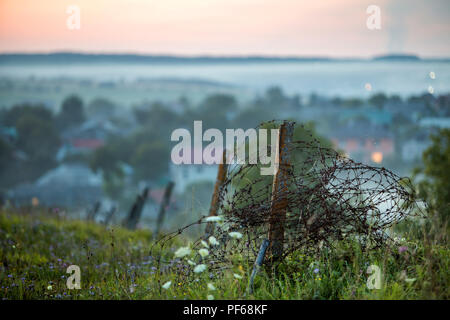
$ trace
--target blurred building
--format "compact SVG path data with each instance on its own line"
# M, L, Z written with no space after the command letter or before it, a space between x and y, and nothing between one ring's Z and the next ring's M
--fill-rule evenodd
M395 151L395 144L393 135L388 131L380 127L355 125L357 126L343 127L338 127L333 132L333 137L329 137L333 143L335 148L344 152L348 156L354 160L366 163L374 162L373 163L381 164L385 158L392 155Z
M50 170L33 183L19 185L8 192L6 196L15 203L24 205L31 204L32 199L37 199L40 205L51 206L60 206L69 208L89 206L103 198L102 183L102 175L99 173L94 173L88 166L81 164L62 164L54 169Z
M63 143L57 153L56 158L59 162L65 158L72 155L89 153L103 146L108 136L114 134L119 134L119 129L109 121L93 119L94 120L88 120L78 127L67 130L62 134L62 139Z

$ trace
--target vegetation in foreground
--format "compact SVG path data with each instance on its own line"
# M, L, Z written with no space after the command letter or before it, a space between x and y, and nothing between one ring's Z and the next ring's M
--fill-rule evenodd
M256 279L253 294L247 291L253 261L247 261L237 254L230 268L220 274L194 268L186 257L180 258L180 248L185 248L192 239L181 235L162 248L153 245L150 231L130 231L117 227L110 228L91 222L66 219L59 211L40 211L35 208L24 211L13 211L0 208L0 298L5 299L449 299L449 266L448 227L449 191L448 165L450 158L450 130L442 130L439 135L433 137L433 144L424 154L424 165L416 172L423 175L418 182L418 194L428 202L427 219L401 222L389 230L397 240L395 244L372 250L364 250L354 241L342 241L334 244L333 250L318 247L316 255L296 251L278 267L275 273L262 271ZM81 289L67 289L67 268L71 265L78 265L81 270ZM373 266L377 266L382 274L381 289L369 289L368 282L373 276ZM167 263L157 264L158 257Z
M3 210L0 215L0 298L5 299L445 299L449 299L449 249L446 243L446 229L430 228L428 224L411 223L395 226L398 237L398 244L366 252L354 242L338 242L334 250L323 249L312 255L296 252L279 267L276 275L262 271L257 276L253 295L247 291L252 265L237 257L235 265L220 275L207 270L195 274L185 259L175 258L175 253L178 248L186 246L190 239L175 238L164 250L156 248L150 257L151 235L148 231L130 231L117 227L107 228L96 223L64 219L54 213L31 211L25 214ZM69 275L66 271L69 265L78 265L81 270L81 289L68 289L66 283ZM368 289L367 282L371 275L366 272L370 265L379 266L382 276L382 289ZM159 269L155 257L160 254L169 263ZM180 272L173 272L169 265L190 271L188 275Z

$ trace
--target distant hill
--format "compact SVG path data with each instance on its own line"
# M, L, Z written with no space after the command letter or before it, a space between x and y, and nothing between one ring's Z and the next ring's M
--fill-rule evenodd
M280 62L337 62L360 61L364 62L381 61L437 61L450 62L450 58L422 59L416 55L404 55L398 54L377 56L371 59L355 58L306 57L294 56L259 56L255 55L249 56L187 56L165 55L116 54L96 54L82 53L60 52L46 54L42 53L16 53L0 54L0 64L64 64L91 63L95 64L102 63L129 63L146 64L203 63L257 63Z
M62 53L34 54L15 53L11 54L0 54L0 64L17 63L82 63L223 63L280 62L305 61L305 62L328 61L333 59L323 57L283 57L261 56L196 56L192 57L188 56L162 55L149 55L127 54L95 54L73 53Z
M397 54L390 54L392 55L388 55L378 56L373 58L374 61L417 61L421 60L417 55L413 55Z

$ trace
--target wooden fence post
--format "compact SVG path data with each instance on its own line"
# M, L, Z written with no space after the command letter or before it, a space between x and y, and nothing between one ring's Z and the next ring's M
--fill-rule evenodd
M143 208L148 197L148 196L150 189L146 186L142 193L138 195L131 209L127 218L124 222L125 225L128 229L135 230L141 216Z
M153 233L153 238L155 238L158 236L163 222L167 206L168 207L173 187L174 187L174 182L170 181L166 187L161 204L160 205L160 209L158 215L157 222L154 234Z
M278 140L278 145L277 149L278 165L274 174L272 190L271 207L269 222L269 256L274 261L278 260L283 254L284 231L284 227L286 216L286 212L288 204L287 194L288 190L288 177L290 165L290 161L289 146L292 140L294 124L294 122L284 121L280 128Z
M226 150L223 150L222 163L219 164L217 176L212 198L209 212L209 216L217 216L217 212L219 208L220 204L220 198L219 200L220 193L220 189L225 181L227 176ZM208 221L205 231L205 236L211 235L213 231L214 227L214 223Z
M107 214L106 218L105 216L104 225L106 226L110 223L113 217L117 210L117 207L116 206L112 206Z
M97 214L99 211L101 205L100 201L96 201L96 202L93 207L88 213L87 218L88 221L95 221L95 218Z

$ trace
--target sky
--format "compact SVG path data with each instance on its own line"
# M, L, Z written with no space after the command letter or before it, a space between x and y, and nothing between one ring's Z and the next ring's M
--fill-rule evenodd
M418 54L423 57L450 57L450 0L242 0L0 0L0 52L43 52L66 51L106 53L172 54L177 55L246 55L366 57L390 53ZM369 5L377 5L381 11L381 30L369 30L366 25L369 14L365 12ZM72 5L80 7L80 30L70 30L67 26L68 17L67 8Z

